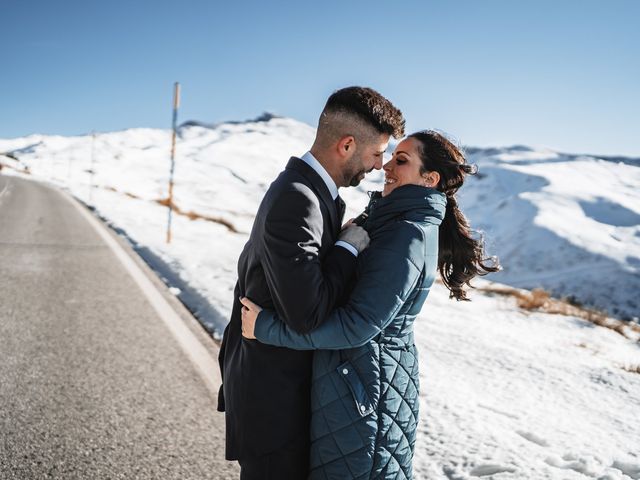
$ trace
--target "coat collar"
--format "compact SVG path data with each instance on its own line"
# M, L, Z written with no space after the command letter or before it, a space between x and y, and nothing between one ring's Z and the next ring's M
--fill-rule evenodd
M387 197L382 197L381 192L370 192L371 199L367 208L369 216L365 225L368 230L373 230L395 218L401 218L420 223L440 225L446 212L447 197L441 192L434 188L415 185L404 185L395 189Z

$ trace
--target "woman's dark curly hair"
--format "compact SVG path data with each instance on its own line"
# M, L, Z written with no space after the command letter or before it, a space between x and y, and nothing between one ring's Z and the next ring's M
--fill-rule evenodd
M444 284L450 291L450 297L459 300L468 300L465 285L472 287L470 281L476 276L499 271L500 267L497 257L487 258L484 253L484 242L482 238L474 238L468 221L460 209L455 194L463 184L466 175L477 173L477 166L468 164L463 154L454 144L437 131L425 130L408 135L421 143L420 151L422 163L421 173L435 171L439 173L440 180L436 188L447 196L447 204L445 216L439 228L439 243L438 268Z

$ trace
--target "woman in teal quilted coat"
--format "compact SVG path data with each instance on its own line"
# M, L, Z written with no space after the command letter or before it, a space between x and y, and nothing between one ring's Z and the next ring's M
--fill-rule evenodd
M426 131L413 134L398 144L392 158L385 166L385 183L383 191L372 193L364 226L371 238L370 246L359 256L355 285L346 304L336 309L318 328L307 334L299 334L287 328L272 311L263 310L248 299L243 298L243 335L268 344L296 349L315 349L312 386L311 464L310 479L410 479L418 419L419 393L418 355L413 339L413 324L425 301L438 269L453 298L466 300L465 286L475 276L498 270L497 264L486 266L481 241L471 237L468 223L457 206L455 195L466 175L475 171L456 147L438 132Z

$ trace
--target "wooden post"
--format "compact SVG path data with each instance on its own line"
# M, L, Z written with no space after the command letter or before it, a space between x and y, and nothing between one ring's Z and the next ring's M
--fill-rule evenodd
M95 131L92 131L91 138L92 136L91 151L91 166L89 171L90 175L89 190L89 204L92 205L92 195L94 183L95 165L95 138L96 136Z
M173 180L175 165L175 152L177 113L180 101L180 85L177 81L174 85L173 110L172 129L171 163L169 184L168 205L168 222L166 239L166 243L171 243L171 223L172 217L173 195Z

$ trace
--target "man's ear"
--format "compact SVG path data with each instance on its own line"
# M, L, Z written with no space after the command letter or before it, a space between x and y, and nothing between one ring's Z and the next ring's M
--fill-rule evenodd
M341 158L346 158L352 155L356 148L356 144L355 139L352 135L346 135L339 140L337 144L338 155L339 154Z

